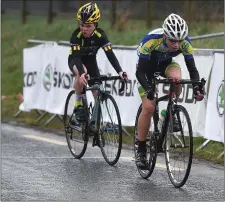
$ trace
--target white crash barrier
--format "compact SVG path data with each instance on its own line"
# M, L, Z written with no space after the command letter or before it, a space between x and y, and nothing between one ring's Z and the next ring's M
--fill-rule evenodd
M211 81L209 91L207 106L206 122L205 127L205 132L204 136L209 139L212 140L225 143L224 142L224 54L220 53L215 53L215 60L214 64L212 68Z
M42 110L52 114L63 115L66 98L68 94L73 87L74 76L68 67L68 61L69 47L55 44L43 44L30 48L25 48L23 51L24 88L23 89L24 100L20 107L20 111L38 110ZM136 50L128 50L124 49L113 49L124 71L128 72L129 77L127 90L123 93L119 93L119 81L110 81L105 83L105 90L114 96L119 108L123 126L133 126L138 108L141 103L137 88L137 80L135 74L136 70L137 56ZM186 85L183 90L181 97L180 95L179 103L186 107L190 115L195 136L205 136L207 105L207 98L201 102L195 102L191 85ZM213 65L219 65L219 68L223 68L223 60L220 60L212 50L195 50L194 54L196 65L201 77L207 78L206 88L207 90L209 75ZM103 74L117 75L107 58L103 50L99 50L97 57L100 73ZM189 75L182 55L180 55L175 58L182 68L182 78L188 79ZM160 85L159 88L160 92L160 96L166 94L168 91L168 86L164 85ZM93 101L93 97L89 91L87 97L89 101ZM162 102L160 105L160 109L166 107L167 102ZM72 113L73 103L72 101L70 107Z

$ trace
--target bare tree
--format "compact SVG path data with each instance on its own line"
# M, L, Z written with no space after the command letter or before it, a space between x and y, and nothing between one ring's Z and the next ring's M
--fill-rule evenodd
M116 7L117 1L115 0L113 0L111 1L112 5L112 13L110 14L112 14L111 18L112 16L111 23L111 28L115 28L114 27L116 23L116 20L117 6Z
M48 11L47 22L48 24L52 24L53 18L53 2L54 1L50 0L47 2L49 3L48 6Z
M196 6L196 2L192 0L185 0L184 5L184 15L187 22L191 22L193 18L197 17L192 15L196 14L195 13L194 11Z
M22 24L25 24L26 22L26 13L27 15L26 8L26 0L21 0L21 20Z
M148 0L147 3L147 11L146 22L146 26L147 28L151 28L153 19L152 18L153 14L152 16L153 9L151 8L153 7L152 0Z

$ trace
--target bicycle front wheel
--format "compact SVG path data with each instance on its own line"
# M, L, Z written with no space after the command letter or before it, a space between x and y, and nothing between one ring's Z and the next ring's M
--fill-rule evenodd
M88 141L87 129L86 124L82 124L81 126L75 126L71 125L71 121L72 117L74 114L73 109L74 111L75 97L75 92L73 89L68 95L66 100L64 112L64 123L66 138L69 150L74 157L78 159L82 157L84 154L86 150Z
M167 170L170 180L175 187L179 188L183 186L186 182L188 178L191 168L193 153L193 135L190 117L187 111L183 106L179 105L174 105L174 111L170 110L169 115L169 121L167 129L166 137L165 142L165 156L166 160ZM174 127L174 123L173 123L175 119L177 119L178 129Z
M98 132L98 137L102 154L106 162L110 165L115 165L118 161L121 153L122 145L122 127L120 115L118 107L116 103L116 102L112 96L106 93L103 93L100 99L99 119L98 127L99 134Z

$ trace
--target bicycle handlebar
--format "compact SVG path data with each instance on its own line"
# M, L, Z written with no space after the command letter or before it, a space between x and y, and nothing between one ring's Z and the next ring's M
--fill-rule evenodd
M159 79L155 78L156 83L172 84L198 84L204 86L206 82L207 81L203 78L200 80L196 80L184 79L178 80L171 78L163 79Z
M98 82L107 81L118 80L122 80L121 83L122 81L121 89L120 87L119 92L123 92L125 87L125 83L126 85L126 89L127 87L127 81L124 79L123 81L120 76L113 76L101 75L98 77L92 77L87 81L92 82Z

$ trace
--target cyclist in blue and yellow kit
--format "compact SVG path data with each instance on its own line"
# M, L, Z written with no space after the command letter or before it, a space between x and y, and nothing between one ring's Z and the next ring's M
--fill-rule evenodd
M136 159L137 166L141 169L148 169L148 162L146 158L146 139L149 129L151 120L155 107L154 93L151 86L151 83L154 73L159 73L163 77L168 77L177 79L181 79L181 69L178 63L175 62L173 58L181 53L183 54L187 68L189 72L191 79L195 79L199 80L199 74L196 68L195 63L193 56L193 48L190 40L188 36L188 27L185 21L178 15L171 13L165 20L163 24L162 28L156 29L148 33L142 40L138 48L138 55L139 57L137 66L136 75L139 85L138 90L142 100L142 111L139 117L138 122L138 149ZM193 85L193 90L196 100L202 100L204 96L203 95L203 88L197 85ZM181 87L179 86L176 90L177 97L181 92Z

